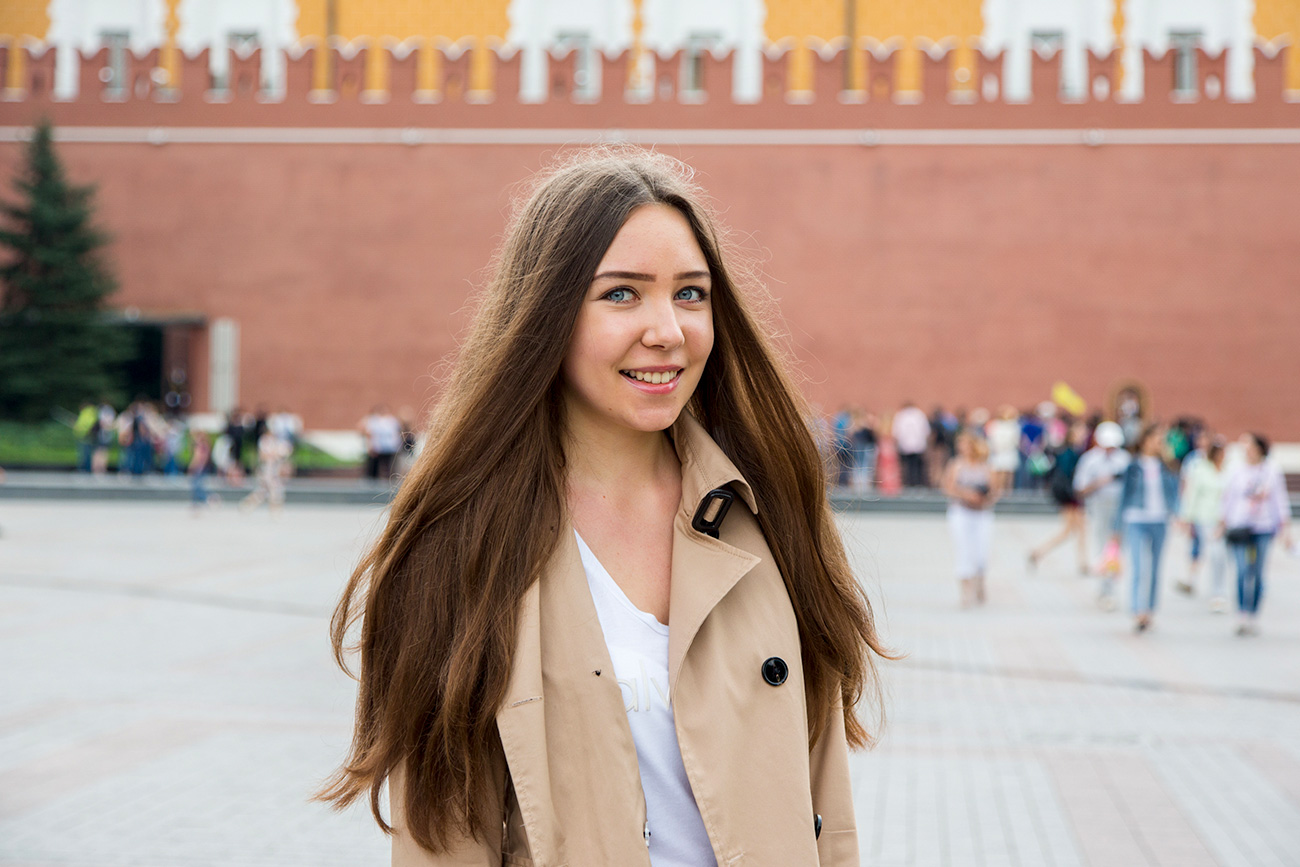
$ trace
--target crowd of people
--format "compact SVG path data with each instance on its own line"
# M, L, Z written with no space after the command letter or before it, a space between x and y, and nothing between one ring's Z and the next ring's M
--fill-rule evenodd
M206 483L210 476L221 476L230 485L241 485L249 475L256 479L254 490L242 503L250 507L266 501L275 509L283 502L284 479L292 473L292 456L300 441L303 428L301 418L284 408L272 413L260 408L254 413L235 407L226 416L223 425L216 431L194 424L194 419L173 413L164 413L151 401L138 399L119 412L110 403L86 403L81 407L73 426L78 439L78 470L101 476L109 471L110 452L117 447L117 473L138 477L158 473L168 476L187 475L190 479L193 504L198 508L215 500Z
M860 492L874 491L886 496L897 495L903 488L940 488L947 464L957 456L958 435L964 431L976 432L988 449L990 470L1002 489L1043 489L1049 484L1054 455L1060 451L1068 438L1073 418L1049 401L1021 413L1008 405L994 413L982 408L951 411L936 406L929 414L909 400L894 412L882 416L857 408L847 408L824 420L821 433L823 444L834 464L836 486ZM1186 419L1179 423L1185 431L1195 422ZM1092 428L1101 421L1100 415L1087 420ZM1130 424L1131 435L1137 430Z
M982 604L993 529L993 506L1009 489L1045 490L1061 509L1062 525L1057 533L1025 554L1030 571L1055 549L1073 541L1078 574L1099 579L1098 603L1109 610L1118 606L1117 589L1125 553L1129 562L1128 603L1137 633L1150 629L1158 605L1160 568L1170 528L1180 530L1189 540L1187 571L1173 586L1186 595L1207 594L1211 612L1229 612L1227 576L1230 561L1236 568L1237 635L1257 635L1267 556L1274 542L1291 547L1290 507L1284 475L1269 458L1270 440L1260 433L1248 432L1230 443L1197 419L1181 418L1169 425L1144 422L1136 412L1122 414L1119 421L1074 417L1048 401L1025 413L1005 406L994 415L983 410L950 413L938 408L928 415L909 401L885 421L862 410L846 410L826 420L822 433L837 486L892 496L904 488L937 487L949 500L948 521L956 555L961 605Z
M961 605L968 606L985 602L985 579L993 536L993 507L1009 490L1046 491L1061 509L1060 530L1025 555L1030 571L1057 548L1073 543L1078 574L1098 578L1100 606L1115 609L1123 558L1129 560L1129 605L1137 632L1150 628L1158 602L1160 565L1171 527L1190 540L1186 573L1173 586L1186 595L1207 594L1212 612L1230 611L1228 572L1235 565L1238 633L1256 635L1268 553L1275 539L1290 546L1289 507L1284 476L1268 458L1270 441L1259 433L1242 434L1234 448L1199 420L1182 417L1170 425L1145 424L1136 413L1122 414L1119 421L1074 417L1049 401L1021 413L1006 405L993 414L984 409L925 412L910 400L885 418L861 409L847 409L823 420L820 436L840 489L894 496L907 488L940 490L949 500L948 523L956 554ZM234 487L251 477L255 484L240 506L280 508L302 433L302 419L284 408L276 412L231 410L219 431L206 430L177 415L166 415L149 401L137 400L119 412L107 404L85 404L75 420L81 471L107 473L111 448L117 446L119 474L188 475L196 510L216 500L207 480L217 475ZM409 416L377 404L355 427L364 444L364 476L385 481L405 473L419 445Z

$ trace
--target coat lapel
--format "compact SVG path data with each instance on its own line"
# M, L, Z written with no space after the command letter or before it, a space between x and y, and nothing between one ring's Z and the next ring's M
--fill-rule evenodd
M701 626L713 609L760 560L759 556L699 532L691 526L694 515L707 493L727 484L753 513L757 513L757 506L751 489L734 465L693 416L684 412L673 429L673 439L682 467L682 505L675 519L670 605L669 674L671 695L688 651Z
M496 717L534 863L540 867L587 864L649 865L640 828L645 819L635 749L620 690L590 593L572 528L566 523L549 566L526 595L508 698ZM597 825L622 826L619 833L594 834L589 830ZM567 828L575 828L573 840L564 838Z
M679 514L675 523L669 627L669 692L674 695L678 676L694 638L711 611L761 559L757 556L695 531L690 524L690 518Z

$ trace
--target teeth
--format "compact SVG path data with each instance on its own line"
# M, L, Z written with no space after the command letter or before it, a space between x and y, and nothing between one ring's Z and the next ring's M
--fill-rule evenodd
M671 371L655 372L625 371L626 374L635 379L650 384L663 384L671 381L680 373L680 369Z

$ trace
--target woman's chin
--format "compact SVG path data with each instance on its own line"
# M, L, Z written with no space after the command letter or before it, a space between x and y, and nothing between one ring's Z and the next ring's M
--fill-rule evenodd
M682 412L680 407L666 408L627 414L621 421L624 426L636 431L649 433L662 431L672 427Z

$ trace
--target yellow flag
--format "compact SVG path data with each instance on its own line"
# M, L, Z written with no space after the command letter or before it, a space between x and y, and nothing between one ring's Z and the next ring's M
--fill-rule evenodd
M1083 416L1087 408L1086 401L1064 382L1058 382L1053 385L1051 393L1052 400L1059 406L1076 416Z

